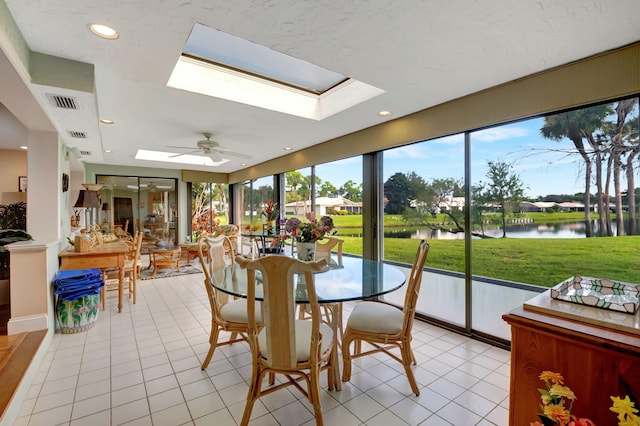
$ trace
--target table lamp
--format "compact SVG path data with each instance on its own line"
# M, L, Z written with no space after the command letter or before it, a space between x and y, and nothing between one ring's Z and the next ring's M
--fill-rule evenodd
M85 208L85 222L86 230L89 232L93 223L93 209L102 207L98 199L98 195L97 191L85 190L80 190L78 198L73 208ZM75 216L78 216L77 212Z

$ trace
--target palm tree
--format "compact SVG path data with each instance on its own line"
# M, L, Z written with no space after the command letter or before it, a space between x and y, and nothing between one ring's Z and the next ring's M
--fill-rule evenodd
M545 117L544 123L540 131L543 137L551 140L560 141L564 138L571 140L585 164L585 190L583 200L585 208L586 237L592 237L590 192L592 168L592 161L590 154L584 146L583 139L587 140L596 159L596 181L598 196L598 209L600 213L600 221L603 226L602 213L604 209L602 185L602 146L593 135L596 130L600 128L606 116L613 112L610 105L599 105L595 106L553 115ZM600 229L605 228L601 225Z

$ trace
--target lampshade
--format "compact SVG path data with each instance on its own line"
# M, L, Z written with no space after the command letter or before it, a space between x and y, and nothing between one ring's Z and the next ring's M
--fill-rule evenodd
M98 197L97 191L84 190L80 190L78 198L74 206L76 208L100 208L100 203Z

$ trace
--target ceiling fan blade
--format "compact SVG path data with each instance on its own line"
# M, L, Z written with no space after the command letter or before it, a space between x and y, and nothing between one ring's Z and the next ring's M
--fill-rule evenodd
M252 156L247 154L232 151L228 149L222 148L218 150L220 153L232 156L249 160L252 159Z
M197 148L196 147L192 147L176 146L164 146L170 148L184 149L188 149L192 150Z
M208 153L207 153L214 163L215 162L219 162L223 161L223 157L221 156L219 152L213 150Z
M198 153L202 151L200 150L196 150L192 151L181 153L170 155L169 158L172 158L180 156L185 155L196 153Z

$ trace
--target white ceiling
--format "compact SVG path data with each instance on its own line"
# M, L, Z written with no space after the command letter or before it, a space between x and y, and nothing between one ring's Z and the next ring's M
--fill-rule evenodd
M144 0L113 2L101 0L4 0L31 50L95 65L95 93L81 99L85 114L61 114L37 97L68 144L92 153L83 159L92 163L230 172L255 164L286 154L284 145L297 150L496 85L640 40L640 0L463 0L362 0L358 1L242 0ZM321 121L311 120L168 88L166 83L195 22L224 31L383 89L386 93ZM136 149L167 150L166 145L193 147L206 130L227 149L252 154L252 161L234 159L216 168L134 160ZM100 40L87 29L89 23L109 24L122 35L115 41ZM14 145L20 134L0 118L0 148ZM80 130L88 133L86 141L67 137L66 130ZM115 120L113 125L97 125L97 117ZM383 119L376 114L381 110L391 110L394 115ZM55 87L36 88L35 93L56 92ZM77 94L60 89L57 94Z

